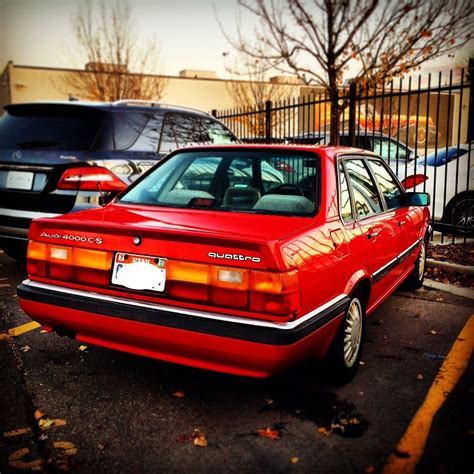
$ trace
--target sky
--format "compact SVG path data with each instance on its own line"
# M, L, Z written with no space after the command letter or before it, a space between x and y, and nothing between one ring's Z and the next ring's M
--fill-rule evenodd
M159 70L152 71L168 75L178 75L179 71L185 69L196 69L216 71L219 77L227 77L226 64L232 62L233 53L220 29L216 16L215 10L223 27L228 32L235 32L238 10L235 0L128 0L133 10L134 21L142 38L154 38L158 40L161 52ZM71 19L80 0L0 0L0 73L9 59L18 65L28 65L48 67L84 68L84 61L73 60L67 48L74 48L75 40L71 30ZM439 59L426 65L428 69L449 65L449 60ZM252 34L253 28L244 16L243 23L248 34ZM224 57L223 52L232 52Z
M177 75L181 69L200 69L217 71L220 77L225 76L225 58L222 53L229 50L214 13L214 6L224 27L228 29L235 28L235 15L237 10L235 0L130 0L136 25L142 38L156 38L160 46L161 73L171 75ZM73 65L67 48L74 46L75 39L71 31L71 18L75 11L80 0L0 0L0 72L9 59L16 64L53 67L83 67L84 64Z

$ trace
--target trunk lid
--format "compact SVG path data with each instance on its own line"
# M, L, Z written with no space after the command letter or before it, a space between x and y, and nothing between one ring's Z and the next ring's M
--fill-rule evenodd
M279 216L247 213L206 211L187 209L154 208L142 206L128 206L113 204L105 208L76 213L51 219L42 219L34 221L28 238L38 241L68 245L78 245L102 250L126 252L196 262L231 266L277 270L284 270L290 268L290 263L285 260L278 249L286 239L313 224L316 218ZM139 245L133 242L135 237L140 239Z

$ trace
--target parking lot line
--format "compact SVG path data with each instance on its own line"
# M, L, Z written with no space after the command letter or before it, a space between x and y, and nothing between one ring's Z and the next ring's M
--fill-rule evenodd
M441 367L422 405L418 410L396 448L393 454L391 454L383 470L383 474L414 473L417 465L422 457L434 417L449 395L466 369L473 350L474 340L474 315L471 315L468 321L458 336L449 353Z
M32 321L32 322L24 324L12 329L8 330L8 334L15 337L40 327L41 326L38 322Z

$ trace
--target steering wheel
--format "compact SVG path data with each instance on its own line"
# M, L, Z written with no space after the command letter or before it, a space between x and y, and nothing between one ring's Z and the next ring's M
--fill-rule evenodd
M287 184L282 184L271 189L266 193L268 194L272 194L293 195L299 195L304 196L304 193L300 186L296 185L297 184L285 183Z

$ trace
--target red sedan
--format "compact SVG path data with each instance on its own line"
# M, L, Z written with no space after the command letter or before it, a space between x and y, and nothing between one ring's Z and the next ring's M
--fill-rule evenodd
M30 230L27 265L29 278L17 288L22 309L46 329L89 343L186 365L256 377L268 376L304 359L327 357L340 381L350 381L358 367L364 340L365 319L403 282L414 289L422 285L425 262L425 247L429 230L428 194L405 192L389 168L377 155L363 150L337 147L265 146L211 146L177 150L148 172L106 207L33 222ZM107 182L97 184L100 189L106 189Z

